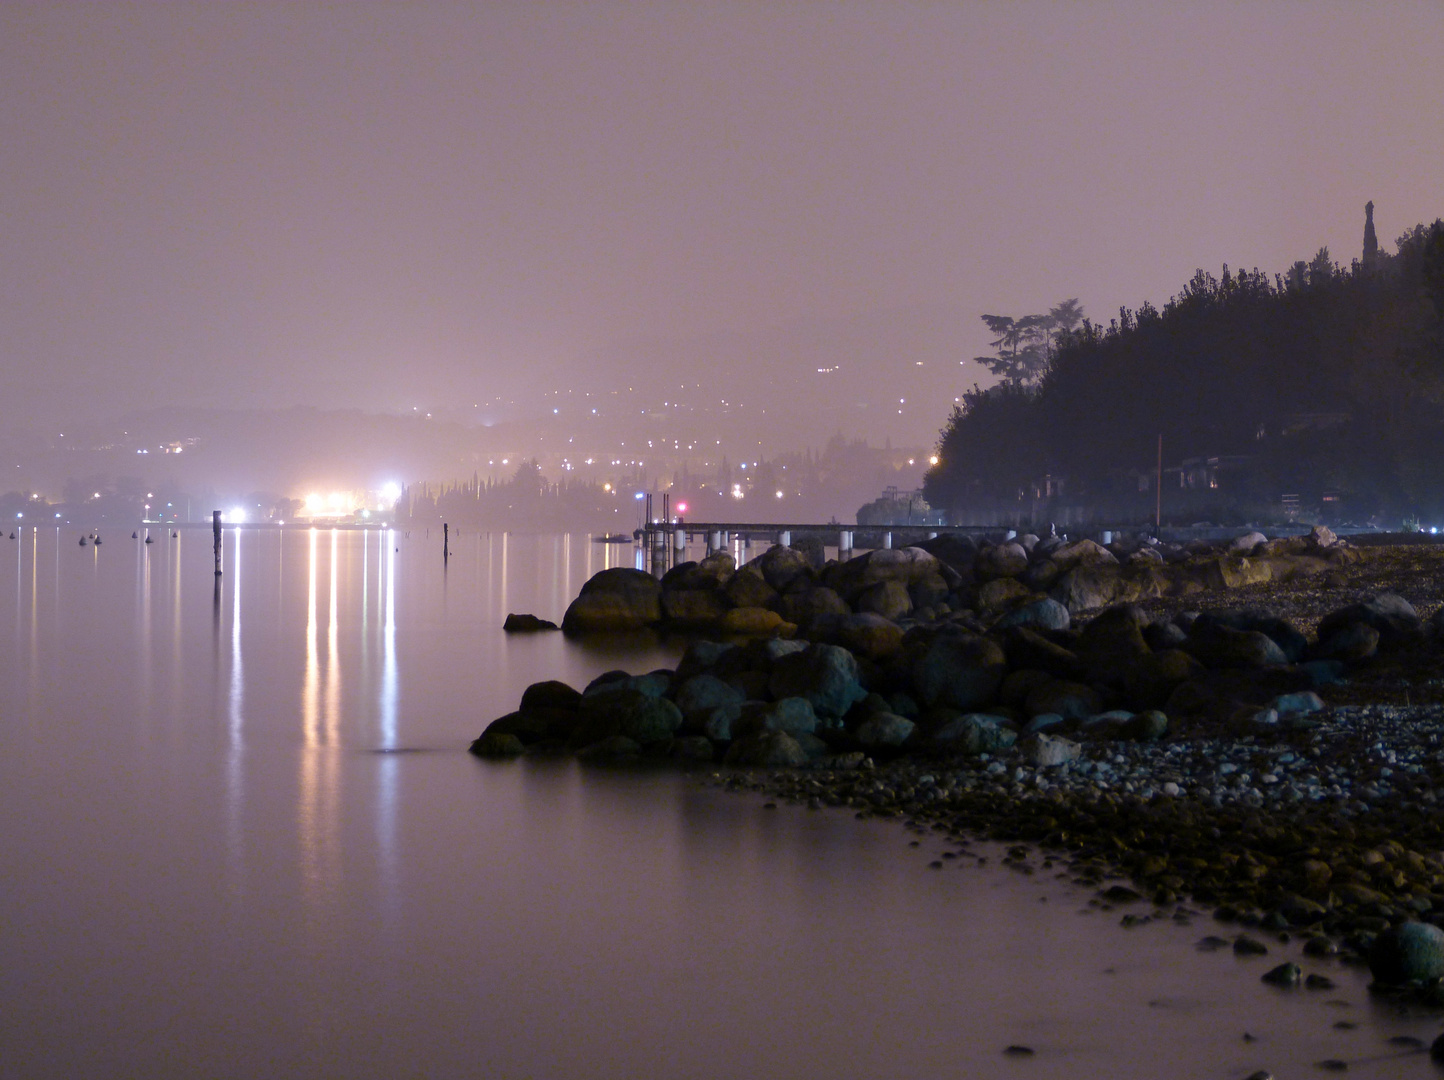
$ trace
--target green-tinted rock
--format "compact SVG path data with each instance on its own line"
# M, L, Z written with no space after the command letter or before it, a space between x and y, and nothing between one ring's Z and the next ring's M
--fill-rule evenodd
M491 758L506 758L518 756L525 752L525 747L521 740L514 735L489 730L471 744L469 748L470 752L478 757Z

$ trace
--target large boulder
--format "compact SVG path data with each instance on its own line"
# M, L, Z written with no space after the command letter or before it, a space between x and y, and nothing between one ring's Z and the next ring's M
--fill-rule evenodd
M526 747L520 738L513 734L496 730L490 726L481 736L470 744L469 751L476 756L486 758L506 758L515 757L525 753Z
M818 718L809 701L805 697L795 696L780 699L774 702L749 702L742 706L740 715L731 728L734 739L748 738L762 732L781 731L793 736L814 733L818 725Z
M727 550L720 550L709 555L700 561L693 572L691 580L697 584L710 583L720 588L728 584L736 570L736 564L732 555Z
M652 696L638 689L626 686L583 696L577 724L569 740L574 747L583 747L622 735L640 746L670 738L682 724L683 716L676 704L665 698Z
M977 546L969 537L949 533L945 533L921 542L914 546L931 554L962 579L971 579L978 552Z
M1318 638L1322 643L1350 624L1363 623L1378 631L1381 645L1387 646L1420 634L1422 623L1411 603L1393 592L1380 592L1362 601L1330 613L1321 620L1318 627Z
M1237 630L1212 620L1201 618L1194 623L1184 647L1205 666L1211 668L1252 668L1288 664L1288 658L1281 648L1267 635L1258 631Z
M889 620L896 620L905 616L911 612L913 605L907 585L900 581L882 581L864 589L856 598L854 606L857 611L875 614Z
M661 600L662 612L665 619L676 626L687 628L699 628L713 626L731 606L725 594L715 589L697 588L663 590Z
M840 563L830 564L824 574L824 583L835 590L845 599L852 602L867 589L882 582L897 582L905 588L913 582L938 575L942 570L936 558L920 548L908 547L900 549L878 549Z
M725 595L732 605L738 607L771 607L778 598L778 591L768 583L760 570L754 564L750 563L738 570L724 588Z
M861 684L856 658L847 650L838 646L814 643L801 651L782 656L773 662L768 688L774 698L797 696L806 698L820 717L836 719L843 717L853 704L867 696Z
M945 600L957 583L956 581L951 583L942 573L924 575L908 584L907 589L914 609L930 608Z
M1118 566L1118 560L1108 549L1089 539L1083 539L1064 544L1051 551L1049 559L1064 570L1077 566Z
M1029 559L1027 551L1019 544L1011 542L1006 542L983 549L978 555L974 568L977 575L983 578L1011 578L1020 574L1028 567Z
M558 680L549 680L529 685L523 693L519 707L522 710L547 708L576 710L580 705L581 693L566 683Z
M994 641L970 634L951 632L937 635L913 665L914 686L920 700L927 706L945 706L966 711L974 710L993 701L1007 669L1006 659L1002 648Z
M1230 552L1247 555L1267 542L1267 536L1254 530L1232 540L1227 547Z
M784 619L805 628L815 619L821 616L851 614L851 609L836 591L829 587L817 586L806 590L785 592L780 599L779 610Z
M1255 559L1235 554L1218 557L1205 569L1205 580L1211 588L1235 589L1272 581L1274 564L1270 559Z
M996 627L1023 626L1046 630L1061 631L1069 629L1071 618L1067 607L1051 597L1043 598L1017 607L1003 615L997 622Z
M809 561L805 554L791 547L781 546L774 546L747 565L757 568L767 583L775 590L782 591L800 577L809 577L811 569Z
M635 630L657 623L661 618L661 584L648 573L630 568L615 567L601 571L586 582L564 615L562 629L569 633Z
M1162 708L1179 685L1201 676L1205 670L1202 664L1188 653L1180 649L1166 649L1138 659L1124 677L1124 690L1131 706L1139 711Z
M1005 611L1032 597L1034 592L1026 585L1015 578L1007 577L999 577L984 582L977 587L975 602L979 611L985 615L994 614Z
M1120 594L1120 572L1115 560L1112 564L1100 561L1090 562L1081 562L1065 572L1049 591L1051 596L1066 607L1072 615L1101 608L1113 603ZM1100 548L1111 559L1111 554Z
M1110 681L1120 680L1137 661L1152 653L1141 632L1149 620L1141 609L1132 605L1120 605L1106 609L1093 618L1083 629L1078 640L1076 651L1095 679Z
M706 711L730 705L741 705L744 699L743 693L733 685L710 673L703 673L686 680L678 686L673 700L686 718L694 713Z
M1321 660L1331 660L1353 663L1368 659L1376 654L1381 638L1380 632L1374 627L1365 622L1352 622L1333 630L1326 638L1322 636L1313 654Z
M781 731L760 732L748 738L736 740L726 754L725 763L732 765L769 768L801 766L807 762L808 755L796 738Z
M695 675L714 671L725 656L739 647L735 643L703 640L697 640L690 642L678 664L675 675L678 685Z
M1046 714L1056 714L1066 720L1080 722L1099 711L1100 699L1096 691L1084 684L1057 680L1053 680L1038 687L1028 694L1023 710L1031 717Z
M854 732L854 736L862 746L869 749L884 748L896 748L902 746L913 733L916 727L914 722L902 716L889 712L878 712L870 715Z
M882 659L898 652L902 647L904 632L897 624L879 615L868 612L838 617L832 625L832 642L843 646L855 654L875 660Z
M1368 957L1371 972L1377 983L1393 986L1430 981L1444 977L1444 931L1432 924L1410 921L1385 930L1375 938Z
M796 629L795 625L787 622L777 612L761 607L738 607L726 611L717 621L716 626L722 633L761 637L775 635L790 636Z
M1009 667L1015 671L1030 669L1038 670L1059 678L1076 680L1085 678L1086 668L1079 656L1073 651L1026 627L1012 627L997 636L1006 654Z

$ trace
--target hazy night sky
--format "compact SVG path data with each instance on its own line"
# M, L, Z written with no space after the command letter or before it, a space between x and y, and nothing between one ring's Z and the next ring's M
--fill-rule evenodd
M685 342L913 309L956 317L959 359L986 351L980 312L1026 313L1076 295L1095 319L1148 299L1160 305L1199 268L1246 265L1276 271L1326 245L1341 262L1357 256L1369 198L1386 250L1401 230L1444 212L1444 4L1415 4L901 4L88 4L48 2L0 6L1 423L46 422L156 404L355 407L391 412L563 386L631 342ZM909 417L920 443L931 441L951 401ZM970 363L958 379L959 390L982 374Z

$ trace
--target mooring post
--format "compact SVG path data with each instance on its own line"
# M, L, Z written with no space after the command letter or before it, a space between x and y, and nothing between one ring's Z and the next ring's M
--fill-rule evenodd
M685 551L687 535L684 526L679 526L674 530L673 539L673 545L676 552L680 555Z
M777 545L781 547L791 547L791 534L789 530L781 530L778 534Z
M883 532L882 539L882 549L891 549L893 546L893 535L891 531Z
M222 510L213 510L213 530L215 575L220 576L222 572Z
M848 552L850 554L853 549L853 533L849 530L839 530L839 558L842 552Z
M449 524L444 522L443 525L443 552L444 562L449 560Z

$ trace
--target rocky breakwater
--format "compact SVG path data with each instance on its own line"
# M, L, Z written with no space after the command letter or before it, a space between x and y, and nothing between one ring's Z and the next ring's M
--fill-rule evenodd
M667 624L668 592L726 592L739 576L772 589L765 604L716 605L723 612L759 608L780 617L769 632L799 635L693 641L675 670L606 673L581 690L552 681L529 687L516 711L493 722L471 748L481 757L573 753L591 760L723 762L738 767L719 782L867 815L896 816L955 839L978 835L1015 842L1023 870L1029 843L1065 859L1085 884L1123 873L1135 888L1110 890L1112 904L1133 894L1156 906L1132 922L1163 916L1170 905L1209 903L1221 917L1275 933L1303 932L1362 956L1375 956L1378 936L1405 923L1444 922L1444 829L1435 794L1444 778L1444 704L1359 704L1349 697L1375 673L1444 667L1444 615L1423 622L1411 604L1389 591L1354 598L1305 629L1279 609L1170 606L1151 615L1134 603L1113 604L1086 616L1053 593L1026 592L1010 607L953 607L998 581L1019 581L1049 556L997 546L973 548L970 564L912 548L817 567L788 549L774 549L738 571L723 558L673 571L675 587L654 580L639 625ZM1222 563L1261 557L1196 550L1174 564L1179 595ZM1316 536L1280 558L1344 566L1359 556ZM1084 565L1112 566L1095 580L1131 581L1132 554L1106 562L1089 547L1054 545L1091 558L1060 572L1053 584ZM702 611L696 598L670 605L671 614ZM865 606L904 605L910 610L894 618ZM1379 960L1381 982L1402 970Z
M1191 596L1259 584L1314 580L1322 582L1362 556L1323 528L1308 536L1269 541L1257 532L1226 543L1159 544L1143 540L1121 541L1105 547L1087 539L1075 541L1026 535L993 543L946 535L901 550L877 550L849 560L821 562L819 553L776 546L739 568L726 551L675 566L659 580L642 571L622 567L604 570L589 580L565 613L561 628L573 634L656 628L723 635L794 637L830 641L873 656L890 652L903 631L913 625L956 621L975 629L996 623L1066 630L1070 617L1118 604Z

